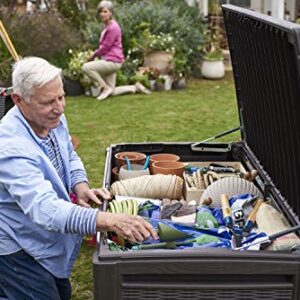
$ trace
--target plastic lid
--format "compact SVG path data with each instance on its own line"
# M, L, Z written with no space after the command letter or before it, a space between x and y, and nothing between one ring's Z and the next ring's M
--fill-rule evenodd
M224 18L231 55L243 139L247 147L249 147L270 177L272 181L296 214L300 217L300 186L298 177L300 170L300 26L296 24L230 5L223 5Z

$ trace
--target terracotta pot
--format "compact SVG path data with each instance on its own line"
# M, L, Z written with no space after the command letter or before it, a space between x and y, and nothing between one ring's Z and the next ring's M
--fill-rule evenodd
M150 167L154 162L159 161L179 161L180 159L181 158L177 155L168 153L159 153L157 154L152 154L150 157Z
M113 181L118 181L119 179L119 171L118 167L114 167L112 170L112 177Z
M184 169L185 165L183 162L175 161L157 161L153 163L152 167L152 171L153 175L158 174L162 174L167 175L171 174L172 175L176 175L182 177L183 177Z
M180 157L174 154L166 153L160 153L156 154L152 154L150 157L150 161L149 165L150 173L153 174L153 171L152 166L154 162L159 161L179 161L180 159Z
M116 161L116 165L119 169L122 165L126 165L126 161L125 156L126 158L126 155L131 163L140 164L144 164L146 159L146 155L142 153L138 152L120 152L116 154L115 155Z
M171 61L173 58L173 53L165 51L155 51L150 53L144 57L144 66L146 67L150 67L155 68L159 70L161 74L165 74L167 71L167 70L171 63Z

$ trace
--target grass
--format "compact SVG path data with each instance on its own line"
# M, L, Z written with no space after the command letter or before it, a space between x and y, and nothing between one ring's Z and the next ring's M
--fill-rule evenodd
M105 160L105 150L111 144L128 142L179 141L200 141L232 128L239 124L236 99L232 78L228 75L224 80L218 81L199 80L190 82L187 89L178 91L154 92L150 95L127 95L112 97L105 101L100 102L90 97L68 97L67 102L66 113L71 134L79 138L80 142L77 152L81 157L85 165L92 187L102 187L103 171ZM73 300L84 300L93 299L92 256L94 249L84 244L72 274ZM239 135L236 133L221 139L226 142L239 139Z

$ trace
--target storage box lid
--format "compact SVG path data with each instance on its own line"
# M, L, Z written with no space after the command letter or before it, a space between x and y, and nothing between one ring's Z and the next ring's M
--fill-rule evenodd
M270 177L272 181L280 192L288 206L290 205L295 213L300 217L300 183L298 178L300 174L300 26L296 24L230 5L226 5L222 7L232 62L238 104L242 138L246 146L256 157L260 164Z

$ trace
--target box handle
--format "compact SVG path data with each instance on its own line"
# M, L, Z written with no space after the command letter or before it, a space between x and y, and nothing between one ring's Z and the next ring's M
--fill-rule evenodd
M209 151L222 152L226 152L230 150L230 146L228 144L222 143L214 143L216 144L210 143L205 143L211 140L216 139L222 137L226 135L234 132L240 130L240 126L239 126L223 132L217 135L204 140L200 142L195 143L191 145L191 149L194 151ZM213 144L216 147L212 147Z
M106 232L97 231L96 236L96 250L98 254L100 253L100 249L102 244L103 244L105 240L105 236ZM108 204L108 200L103 200L102 205L99 206L99 210L103 212L107 211Z

